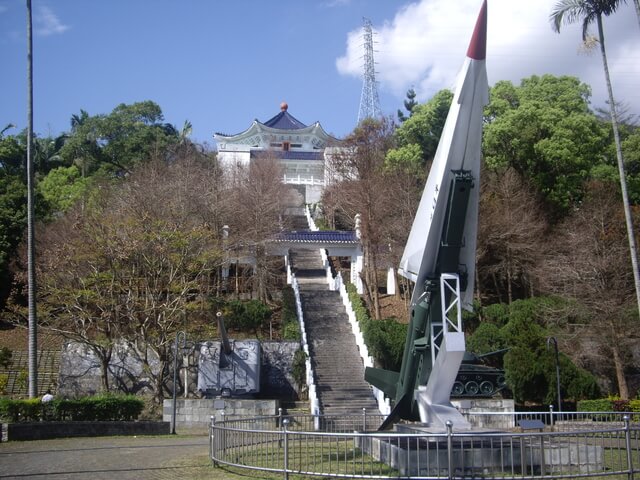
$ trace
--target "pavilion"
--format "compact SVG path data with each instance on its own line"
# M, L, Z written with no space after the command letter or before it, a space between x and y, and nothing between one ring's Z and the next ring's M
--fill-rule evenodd
M263 123L256 119L247 130L235 135L214 134L218 149L218 158L222 165L248 165L262 158L276 158L284 168L283 182L296 188L303 196L305 204L313 204L319 201L328 177L326 170L327 159L340 141L327 133L318 121L311 125L305 125L289 113L287 103L283 102L280 106L280 112Z

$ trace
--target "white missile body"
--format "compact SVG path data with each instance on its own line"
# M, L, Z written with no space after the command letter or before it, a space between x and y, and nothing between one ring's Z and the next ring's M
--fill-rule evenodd
M477 183L471 194L464 227L465 244L460 255L461 263L467 267L467 287L461 294L463 307L470 310L474 287L476 238L477 233L483 109L488 102L488 85L485 61L486 49L486 31L487 7L484 1L463 66L458 78L454 96L427 181L399 267L399 273L419 285L423 284L426 279L434 270L440 244L446 208L447 196L452 177L452 172L456 170L470 170ZM418 299L412 298L412 304Z

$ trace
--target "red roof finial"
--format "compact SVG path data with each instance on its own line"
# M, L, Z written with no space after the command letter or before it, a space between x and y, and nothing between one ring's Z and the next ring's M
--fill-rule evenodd
M487 19L487 0L484 0L479 14L477 20L473 34L468 48L467 55L469 57L476 60L484 60L486 56Z
M287 111L288 107L288 104L286 102L282 102L280 105L281 112L282 111Z

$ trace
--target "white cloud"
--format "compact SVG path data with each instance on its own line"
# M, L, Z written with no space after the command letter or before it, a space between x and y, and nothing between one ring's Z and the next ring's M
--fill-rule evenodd
M54 12L48 6L40 6L35 10L34 17L34 30L38 35L47 36L64 33L69 27L63 24Z
M407 89L414 86L421 101L428 99L439 89L452 87L463 61L481 3L480 0L423 0L403 6L391 21L375 27L376 72L382 90L402 99ZM590 55L580 54L581 32L580 25L563 26L561 34L553 33L549 20L549 14L557 0L517 1L510 0L488 0L488 28L487 67L490 83L500 80L510 80L515 83L533 74L573 75L592 86L594 105L603 106L606 93L601 59L598 49ZM629 105L633 113L640 113L640 94L637 85L640 78L640 32L634 10L631 6L622 6L615 15L605 20L605 34L608 57L616 99ZM362 36L360 30L348 33L346 52L335 63L340 74L362 77Z

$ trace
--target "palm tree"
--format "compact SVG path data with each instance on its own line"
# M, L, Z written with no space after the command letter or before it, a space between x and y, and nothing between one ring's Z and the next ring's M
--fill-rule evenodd
M28 342L28 389L30 398L34 398L38 395L37 388L37 322L35 296L36 287L35 282L34 210L33 163L33 69L32 46L32 15L31 0L26 0L27 14L27 80L28 84L27 117L27 187L28 219L27 223L28 249L28 324L29 331Z
M637 251L632 218L627 189L624 163L618 126L618 120L609 71L605 45L604 31L602 21L602 16L608 16L614 13L622 3L626 3L626 0L560 0L556 4L551 14L550 18L554 30L559 33L562 24L569 24L581 21L583 42L587 40L589 26L595 21L598 32L598 36L608 94L611 120L614 137L627 230L632 265L639 313L640 315L640 275L638 269Z

